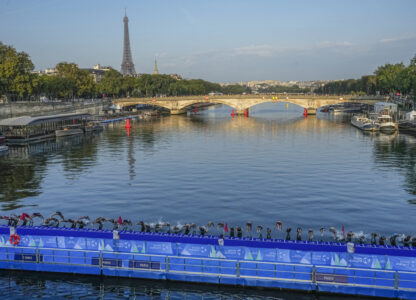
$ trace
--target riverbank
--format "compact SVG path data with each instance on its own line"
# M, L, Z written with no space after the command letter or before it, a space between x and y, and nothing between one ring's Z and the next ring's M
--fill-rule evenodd
M52 102L13 102L0 104L0 119L3 119L21 116L33 116L50 115L68 113L87 113L93 115L102 115L112 102L97 100L90 100L88 101L84 101Z

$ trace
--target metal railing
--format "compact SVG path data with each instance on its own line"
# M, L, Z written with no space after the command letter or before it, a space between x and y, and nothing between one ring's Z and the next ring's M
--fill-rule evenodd
M30 263L61 266L80 266L97 268L101 270L112 269L153 272L171 273L187 275L201 275L206 276L239 278L309 283L318 286L324 284L394 290L416 291L416 272L395 271L387 270L315 265L309 264L300 264L211 258L162 255L85 250L50 248L41 249L37 248L12 246L1 246L0 251L0 262Z

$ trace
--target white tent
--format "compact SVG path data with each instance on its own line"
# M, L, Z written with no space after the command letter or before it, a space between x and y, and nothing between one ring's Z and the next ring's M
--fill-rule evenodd
M415 121L416 119L416 112L414 109L413 111L406 113L406 120Z

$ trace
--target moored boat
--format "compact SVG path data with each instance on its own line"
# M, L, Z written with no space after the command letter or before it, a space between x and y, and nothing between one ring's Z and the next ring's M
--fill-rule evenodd
M363 115L356 115L352 117L351 122L352 125L364 131L378 131L380 128L380 124L375 121L370 119Z
M55 133L56 137L60 137L74 135L82 134L85 132L81 129L80 125L68 125L70 126L65 126L64 128L60 130L56 130Z
M93 122L86 124L86 126L84 128L84 132L95 132L103 130L103 126L97 122Z
M405 132L407 132L416 133L416 111L413 110L413 111L406 113L406 119L404 120L399 121L398 126L399 130Z
M8 151L8 146L4 145L0 145L0 154L2 154Z
M388 133L392 133L396 131L398 127L397 124L398 123L393 122L392 116L383 114L384 115L380 115L377 117L377 121L380 125L380 131Z

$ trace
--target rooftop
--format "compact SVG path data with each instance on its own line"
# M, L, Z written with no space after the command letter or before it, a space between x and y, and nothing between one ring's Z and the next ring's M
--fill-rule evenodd
M75 118L79 118L88 117L91 115L89 114L56 114L58 115L38 116L34 117L28 116L24 116L11 118L0 120L0 126L21 126L34 125L46 122L55 122L65 120L69 120Z

